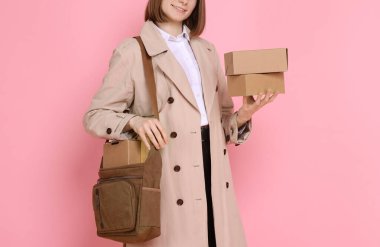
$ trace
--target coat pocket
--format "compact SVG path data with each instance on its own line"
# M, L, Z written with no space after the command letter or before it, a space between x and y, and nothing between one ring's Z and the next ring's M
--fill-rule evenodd
M133 179L140 179L142 176L123 176L119 177L100 179L98 183L93 186L92 196L94 213L95 213L96 225L99 233L115 233L119 232L130 231L134 229L136 225L136 213L138 200L136 194L136 190L133 184L130 180Z

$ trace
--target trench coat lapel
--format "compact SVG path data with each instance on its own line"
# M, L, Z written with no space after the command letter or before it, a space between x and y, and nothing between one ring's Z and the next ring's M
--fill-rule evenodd
M190 84L184 71L172 52L170 50L152 21L147 21L145 22L140 35L148 53L151 56L155 59L157 66L161 69L164 74L170 78L181 93L192 106L199 112L199 109L193 92L191 88ZM211 105L213 101L215 93L215 85L211 83L214 81L210 78L210 74L207 70L209 66L206 55L207 50L198 42L193 38L190 39L190 44L199 67L201 76L202 84L203 94L208 96L203 98L206 106L207 116L210 117L210 113ZM185 27L189 33L191 31L185 26Z

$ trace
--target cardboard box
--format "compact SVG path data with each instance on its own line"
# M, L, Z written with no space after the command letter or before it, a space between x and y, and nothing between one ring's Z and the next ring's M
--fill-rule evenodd
M225 66L225 75L235 75L257 73L284 72L288 70L288 52L287 48L276 48L274 49L267 49L253 50L237 51L229 52L224 54Z
M280 93L285 93L284 78L284 72L276 72L274 73L263 73L253 74L235 75L227 76L228 89L230 96L246 96L253 95L261 93L261 92L265 94L266 90L270 87L273 91L275 90Z
M111 143L109 142L105 143L103 149L103 168L112 168L125 165L140 163L145 162L149 151L146 147L143 141L137 140L124 140L122 141L115 141Z

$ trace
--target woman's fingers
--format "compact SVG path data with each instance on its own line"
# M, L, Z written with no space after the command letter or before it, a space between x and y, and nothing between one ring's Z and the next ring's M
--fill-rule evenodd
M167 144L169 140L168 139L166 132L163 127L162 127L160 122L157 120L155 122L157 127L159 130L161 135L164 140L165 144Z
M261 101L261 95L259 94L255 95L254 96L255 104L258 105L260 105Z
M262 103L265 99L266 95L265 93L260 93L261 101Z
M260 108L264 106L264 105L274 100L274 99L278 94L278 92L273 92L273 90L272 89L268 89L265 93L265 94L261 92L262 93L257 94L252 96L255 101L255 102L259 109Z
M270 88L265 91L265 93L263 92L258 93L251 96L243 96L243 104L245 108L245 110L252 113L252 114L262 107L268 103L273 101L279 93L279 92ZM252 103L248 102L250 101L254 103Z
M259 108L263 105L265 97L264 92L263 94L262 92L258 94L257 97L256 102L255 102Z
M270 97L269 102L271 102L276 98L279 93L277 92L276 92Z
M159 145L157 140L153 132L153 125L152 127L151 122L149 119L148 121L144 123L144 128L146 135L148 135L149 138L151 142L157 150L158 148L159 150Z
M164 140L163 134L161 130L163 129L161 128L160 130L159 121L157 120L153 120L151 123L151 131L152 131L155 138L159 146L156 148L163 148L165 145L166 144Z
M140 128L139 129L138 133L140 137L144 143L148 150L150 150L150 146L146 137L144 129L142 127Z
M268 100L269 102L270 96L272 96L272 90L270 89L268 89L265 95L265 98L264 100L267 104Z
M168 138L164 129L161 125L160 121L159 120L155 118L139 117L135 117L130 120L131 122L130 125L139 136L149 150L150 150L150 146L153 145L156 149L163 148L168 142Z
M141 136L148 136L151 142L157 150L158 149L163 148L168 141L164 131L159 122L157 119L149 119L144 122L143 127L143 133L141 133Z

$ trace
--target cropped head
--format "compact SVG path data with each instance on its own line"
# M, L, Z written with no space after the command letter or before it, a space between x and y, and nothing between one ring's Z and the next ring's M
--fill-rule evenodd
M206 20L205 11L205 0L149 0L146 7L145 16L145 21L150 20L155 23L172 22L179 22L185 24L191 31L191 36L199 36L203 32L205 25L205 18Z

